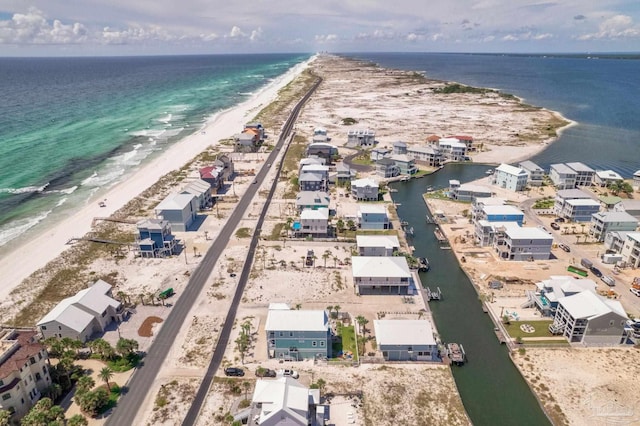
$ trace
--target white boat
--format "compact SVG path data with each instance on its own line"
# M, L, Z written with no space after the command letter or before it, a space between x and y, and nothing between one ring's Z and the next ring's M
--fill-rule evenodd
M485 174L490 175L491 175L495 172L494 171L493 169L488 169L485 173Z

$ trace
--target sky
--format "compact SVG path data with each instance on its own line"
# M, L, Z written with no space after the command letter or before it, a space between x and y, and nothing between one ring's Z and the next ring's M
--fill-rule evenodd
M300 52L474 52L537 53L640 52L640 1L636 0L367 0L83 0L0 0L0 56L73 56Z

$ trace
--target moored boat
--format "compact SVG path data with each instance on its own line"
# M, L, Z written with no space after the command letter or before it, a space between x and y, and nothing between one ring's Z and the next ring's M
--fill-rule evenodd
M466 362L466 355L464 349L462 345L457 343L447 343L445 346L447 356L452 363L461 366Z

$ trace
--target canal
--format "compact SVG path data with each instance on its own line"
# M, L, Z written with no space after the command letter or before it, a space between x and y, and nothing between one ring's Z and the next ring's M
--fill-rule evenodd
M422 195L430 185L435 189L447 187L449 179L456 179L463 183L484 177L488 166L469 164L452 164L437 172L424 178L391 184L398 191L392 194L394 202L398 204L398 216L414 228L414 238L408 241L416 248L415 255L428 257L431 268L430 272L420 274L423 285L442 290L444 300L431 302L430 306L442 342L457 342L462 344L467 354L468 362L462 367L453 367L453 374L465 408L475 426L492 425L550 425L549 421L522 376L510 360L506 346L499 343L493 330L494 326L488 315L483 312L478 296L472 284L461 268L451 250L440 249L433 232L435 225L426 223L427 209L422 199Z

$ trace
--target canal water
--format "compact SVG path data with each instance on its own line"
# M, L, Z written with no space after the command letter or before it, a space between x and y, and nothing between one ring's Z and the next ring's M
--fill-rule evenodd
M489 166L476 164L451 164L428 177L391 184L398 191L392 194L393 201L398 204L398 216L414 228L414 237L408 241L416 248L415 256L428 258L431 268L429 272L420 274L423 285L434 289L439 286L443 294L443 300L429 303L442 342L457 342L463 344L469 362L460 367L453 366L453 374L465 408L475 426L492 425L551 425L549 421L523 378L510 359L505 345L499 343L493 330L494 326L488 315L482 311L481 304L473 285L463 271L451 250L440 249L434 234L435 225L426 223L427 209L422 199L422 195L430 185L435 189L447 187L449 179L456 179L463 183L483 177Z

